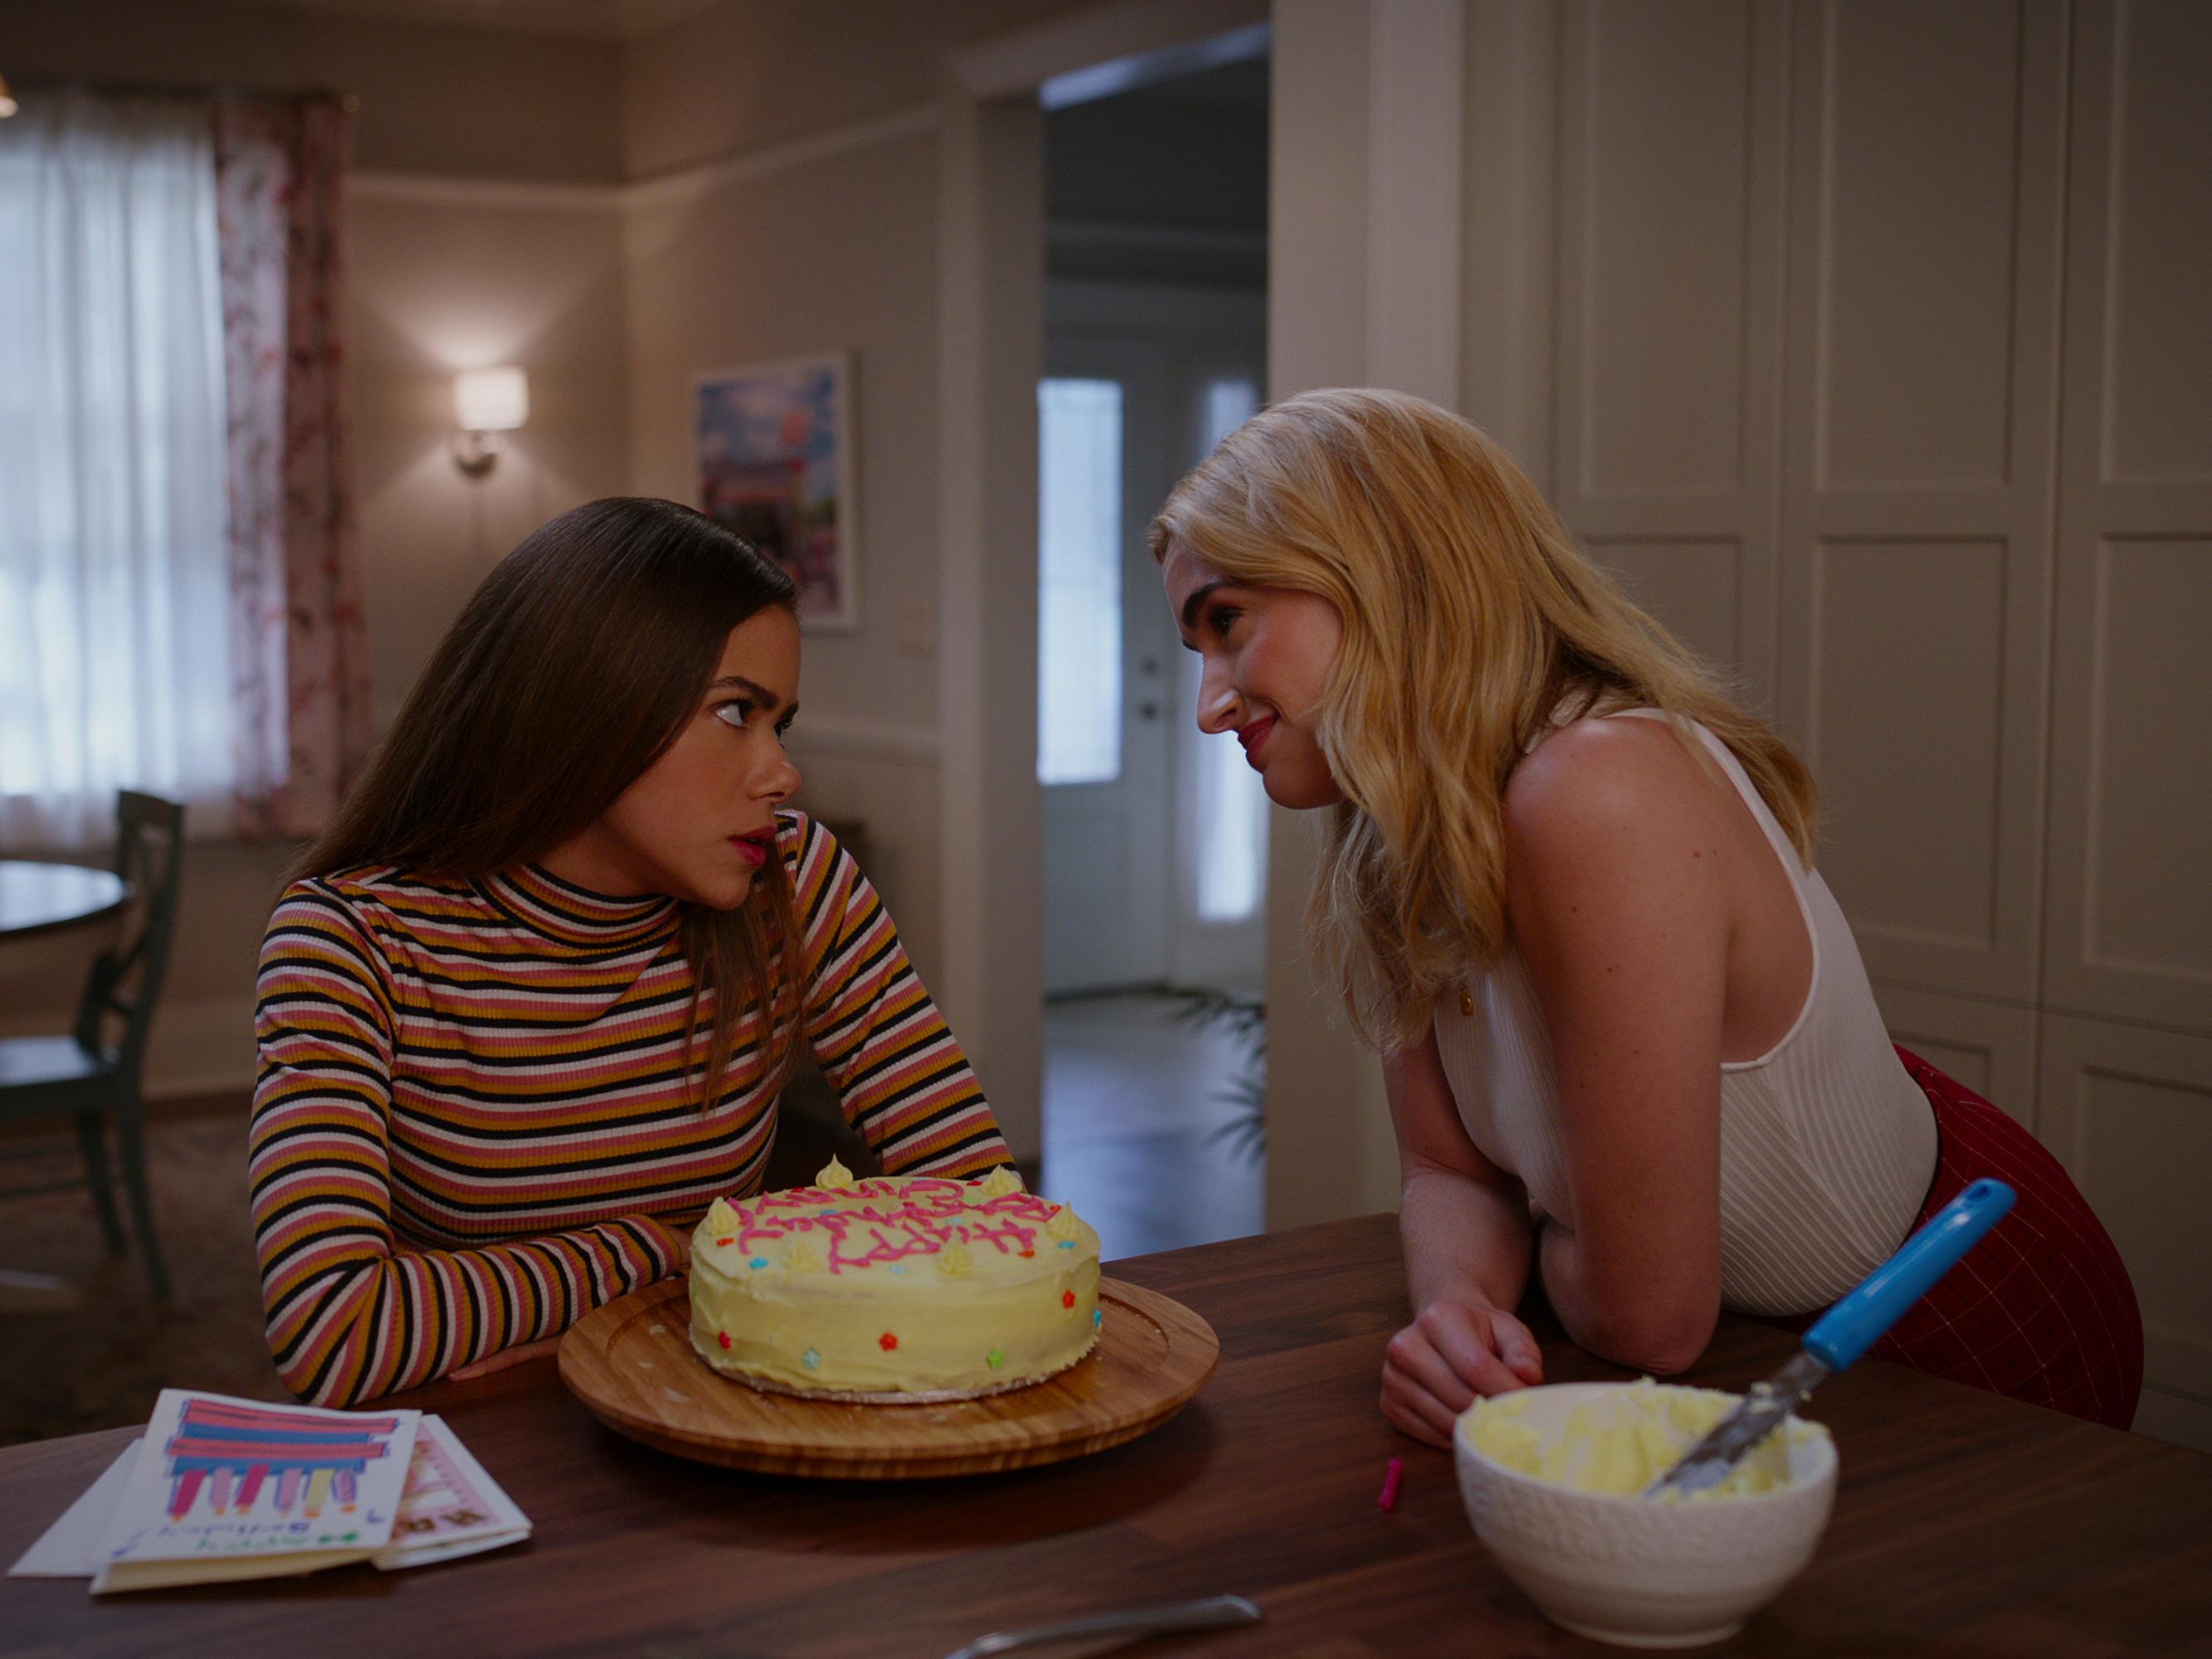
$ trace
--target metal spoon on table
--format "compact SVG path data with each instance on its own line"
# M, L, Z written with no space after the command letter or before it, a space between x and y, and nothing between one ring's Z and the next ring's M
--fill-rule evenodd
M948 1655L945 1659L979 1659L1036 1644L1117 1634L1129 1639L1158 1633L1226 1626L1256 1622L1262 1617L1261 1610L1249 1600L1232 1595L1206 1599L1135 1607L1051 1624L988 1634Z

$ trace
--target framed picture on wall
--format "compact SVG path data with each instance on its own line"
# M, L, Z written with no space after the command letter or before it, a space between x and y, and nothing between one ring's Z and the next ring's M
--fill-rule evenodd
M857 626L858 514L850 416L851 376L849 357L836 354L706 373L696 381L695 428L701 509L770 556L799 585L798 612L803 626L843 631Z

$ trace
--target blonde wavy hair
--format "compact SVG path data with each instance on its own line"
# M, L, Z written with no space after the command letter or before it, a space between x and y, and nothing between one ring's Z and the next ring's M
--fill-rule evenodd
M1376 389L1311 391L1266 410L1237 428L1175 488L1150 529L1156 559L1177 544L1236 583L1319 594L1342 615L1342 643L1317 705L1317 738L1345 800L1333 809L1307 919L1309 949L1338 989L1362 1039L1388 1051L1416 1041L1468 967L1494 967L1508 947L1503 802L1507 776L1539 734L1557 720L1603 708L1646 706L1704 724L1735 754L1808 866L1816 824L1817 790L1809 771L1774 731L1733 702L1717 677L1578 551L1548 504L1508 455L1468 422L1418 398ZM1709 769L1711 757L1678 724L1677 735Z

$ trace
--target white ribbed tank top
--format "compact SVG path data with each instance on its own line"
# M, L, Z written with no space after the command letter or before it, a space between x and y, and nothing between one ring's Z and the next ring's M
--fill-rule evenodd
M1929 1103L1893 1054L1848 924L1821 877L1802 867L1793 847L1733 753L1702 726L1688 721L1742 797L1789 875L1812 938L1813 969L1807 998L1790 1030L1766 1054L1722 1066L1719 1121L1723 1304L1732 1310L1772 1315L1807 1312L1838 1300L1895 1251L1917 1218L1936 1169L1939 1139ZM1522 957L1512 948L1494 972L1468 975L1473 1015L1450 995L1439 1003L1434 1023L1439 1052L1463 1125L1483 1155L1523 1182L1539 1210L1572 1224L1571 1196L1559 1126L1559 1099L1549 1037ZM1667 717L1638 708L1601 717Z

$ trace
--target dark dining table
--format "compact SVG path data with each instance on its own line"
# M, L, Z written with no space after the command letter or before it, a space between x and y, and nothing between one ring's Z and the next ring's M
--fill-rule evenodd
M10 942L98 922L119 913L130 897L129 885L113 871L40 860L0 859L0 942ZM46 1274L0 1268L0 1318L77 1306L78 1294L67 1282Z
M1376 1410L1383 1345L1408 1316L1393 1218L1376 1215L1119 1261L1108 1274L1173 1297L1209 1321L1222 1343L1218 1370L1184 1411L1139 1440L1073 1461L995 1475L873 1483L761 1476L678 1460L625 1440L592 1419L544 1360L395 1399L439 1412L535 1523L529 1542L473 1559L386 1575L357 1565L300 1579L90 1598L82 1581L0 1581L0 1644L7 1651L77 1655L632 1655L645 1659L862 1656L935 1659L982 1633L1135 1604L1233 1593L1257 1601L1264 1620L1239 1629L1154 1638L1132 1653L1335 1659L1611 1651L1551 1626L1488 1558L1468 1527L1449 1455L1394 1434ZM2212 1648L2212 1458L1868 1359L1824 1385L1808 1411L1833 1431L1842 1469L1832 1520L1811 1566L1715 1654L2096 1654ZM119 1429L0 1449L0 1557L11 1561L112 1461L136 1431ZM1729 1316L1688 1380L1740 1390L1786 1358L1795 1340L1771 1326ZM1623 1376L1549 1330L1543 1332L1549 1381ZM1386 1513L1376 1499L1390 1457L1405 1462L1399 1501Z
M0 939L24 938L99 921L120 911L129 897L129 887L113 871L58 862L18 859L0 859Z

